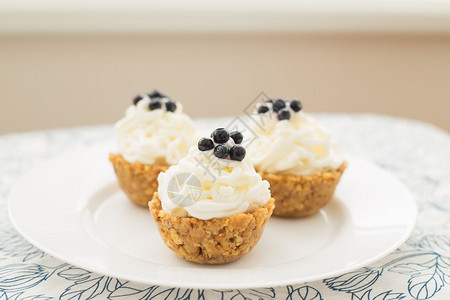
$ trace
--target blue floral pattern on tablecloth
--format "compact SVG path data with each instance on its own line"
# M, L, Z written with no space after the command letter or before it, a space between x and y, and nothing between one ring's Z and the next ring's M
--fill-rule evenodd
M44 131L0 136L0 300L39 299L214 299L252 300L263 299L309 300L332 299L373 300L416 299L450 299L450 141L449 134L433 126L415 121L374 115L348 115L322 114L317 116L319 120L331 129L334 135L349 153L368 159L396 176L413 192L419 208L418 220L412 236L398 249L380 261L355 271L319 281L287 286L240 290L212 290L182 289L174 287L149 286L100 275L62 262L37 249L23 239L14 229L7 216L7 199L13 185L18 178L37 163L44 161L78 146L107 142L114 138L112 126L102 126ZM214 128L232 119L197 120L200 128Z

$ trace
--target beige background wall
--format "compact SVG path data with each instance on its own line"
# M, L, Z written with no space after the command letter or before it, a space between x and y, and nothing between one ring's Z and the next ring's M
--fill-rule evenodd
M249 35L110 35L0 35L0 133L111 122L121 117L125 108L137 92L147 92L157 87L183 103L190 116L218 116L239 114L261 90L274 97L299 97L307 111L336 112L371 112L424 120L450 131L450 35L343 34L339 35L320 34L314 35L267 34Z

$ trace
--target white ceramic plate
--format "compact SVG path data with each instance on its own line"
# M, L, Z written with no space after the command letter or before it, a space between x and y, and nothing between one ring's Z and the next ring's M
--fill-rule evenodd
M415 225L416 207L410 193L398 180L372 164L352 157L331 203L314 216L304 219L289 219L271 218L260 241L252 251L240 260L226 265L208 266L190 263L178 258L163 243L149 211L131 203L119 188L111 165L108 160L108 145L78 149L50 161L32 170L19 181L13 192L9 207L9 214L14 225L24 237L38 248L64 261L95 272L142 283L194 288L246 288L276 286L316 280L340 274L376 261L394 250L406 240Z

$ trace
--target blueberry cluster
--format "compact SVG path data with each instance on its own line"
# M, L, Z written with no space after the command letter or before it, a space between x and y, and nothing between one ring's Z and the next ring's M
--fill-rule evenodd
M151 101L149 105L149 110L161 109L164 104L166 111L170 112L174 112L175 111L177 107L176 102L171 100L167 95L163 94L156 90L152 92L147 94L140 94L136 96L133 100L133 104L136 105L140 101L146 97L149 97Z
M229 157L232 160L241 161L245 158L246 152L245 148L239 145L243 140L243 136L241 132L237 131L233 131L229 133L226 129L222 128L218 128L213 131L210 138L203 138L199 140L198 145L198 149L201 151L206 151L213 150L214 155L218 158L225 159ZM230 148L226 145L230 138L234 141L235 145Z
M275 100L267 100L265 104L260 105L257 109L257 114L262 114L266 113L270 111L270 109L277 114L278 120L289 120L291 117L291 109L295 113L300 111L302 108L302 103L298 100L287 100L277 99Z

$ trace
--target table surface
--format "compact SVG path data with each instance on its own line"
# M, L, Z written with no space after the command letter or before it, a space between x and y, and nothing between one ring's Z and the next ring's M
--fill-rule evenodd
M400 248L380 261L352 272L319 281L286 286L243 290L209 290L181 289L174 287L148 286L101 275L64 263L37 249L26 241L15 231L7 215L7 201L13 185L26 171L35 165L78 146L103 143L114 138L113 126L101 126L63 129L6 135L0 136L0 299L129 299L292 299L313 300L326 299L377 300L400 299L450 299L450 134L430 125L410 120L372 115L320 114L316 117L328 128L348 153L367 159L396 176L413 192L418 205L419 213L417 223L412 235ZM226 125L231 119L224 118L212 120L195 120L200 128L211 128Z

